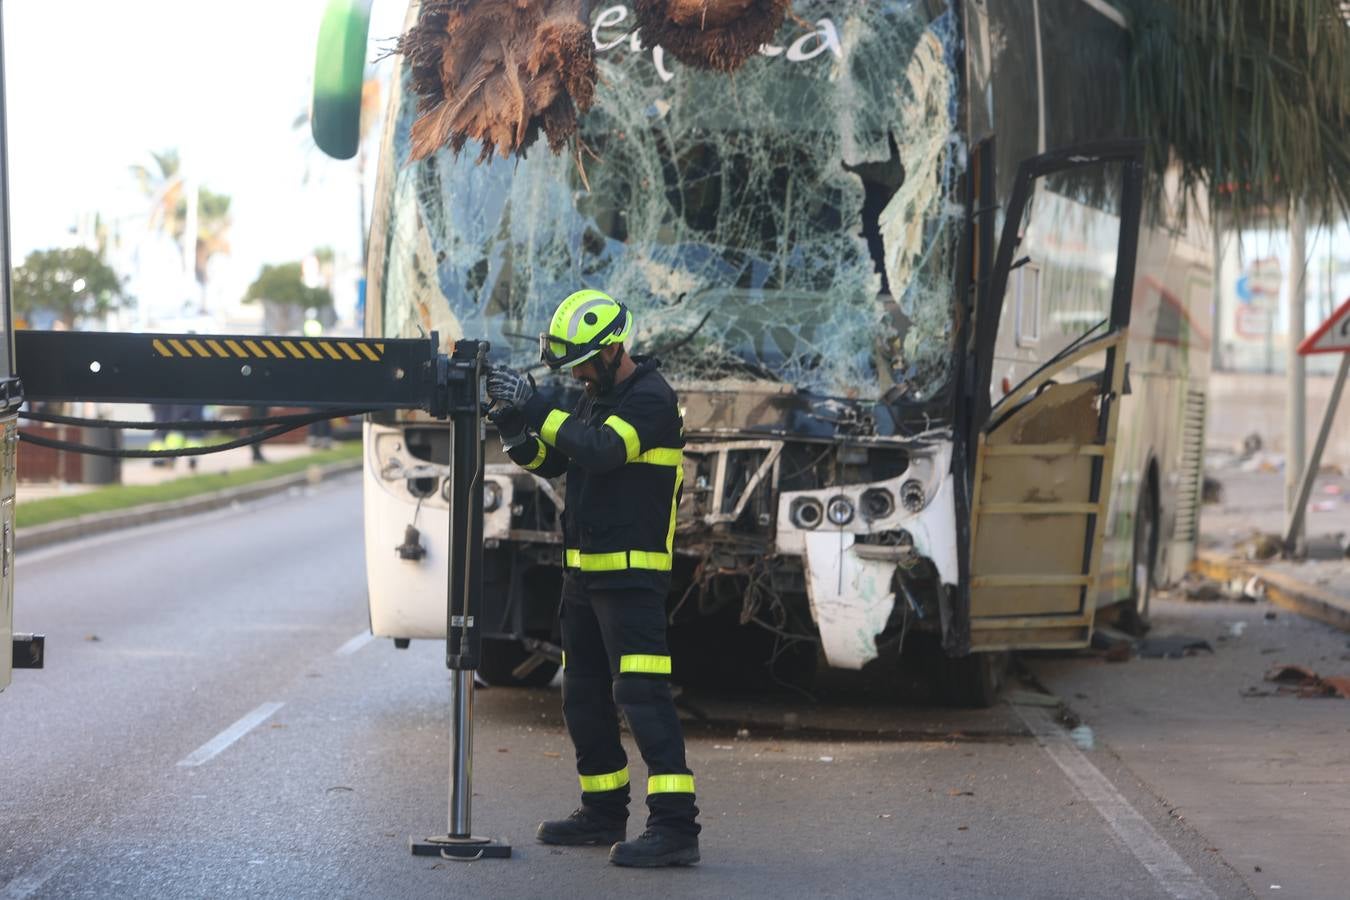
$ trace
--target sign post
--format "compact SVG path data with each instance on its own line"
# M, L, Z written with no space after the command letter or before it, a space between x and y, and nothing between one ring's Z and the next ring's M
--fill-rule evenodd
M1317 438L1303 475L1296 500L1291 510L1284 542L1284 555L1300 556L1305 552L1304 527L1306 508L1328 438L1350 369L1350 297L1315 331L1305 339L1298 349L1300 355L1319 353L1340 353L1342 358Z

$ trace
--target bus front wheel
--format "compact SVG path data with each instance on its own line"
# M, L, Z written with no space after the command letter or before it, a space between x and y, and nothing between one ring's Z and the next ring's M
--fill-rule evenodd
M1005 652L981 652L955 658L947 658L941 686L943 700L950 705L971 708L986 708L993 705L1003 685L1010 660L1009 654Z
M1158 547L1158 503L1151 483L1146 482L1138 501L1134 525L1134 535L1131 574L1131 597L1123 620L1130 633L1141 634L1147 630L1153 590L1153 579Z

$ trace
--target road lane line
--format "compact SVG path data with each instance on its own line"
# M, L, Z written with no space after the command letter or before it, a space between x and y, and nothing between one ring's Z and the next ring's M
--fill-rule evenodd
M35 894L56 874L66 865L67 857L64 852L58 851L49 854L41 859L27 871L0 887L0 900L25 900Z
M368 631L364 631L346 642L335 651L336 655L351 655L358 651L363 647L374 639L374 635Z
M203 764L216 756L272 715L285 704L279 702L268 702L257 707L186 757L178 762L179 767L195 767Z
M1013 709L1032 732L1041 746L1076 788L1093 806L1120 840L1169 895L1180 900L1218 900L1213 892L1114 786L1110 781L1072 742L1066 731L1054 720L1048 710L1014 705Z

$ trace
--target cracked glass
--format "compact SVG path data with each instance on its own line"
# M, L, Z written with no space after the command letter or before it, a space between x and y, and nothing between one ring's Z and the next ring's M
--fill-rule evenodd
M604 290L632 307L638 327L633 352L659 355L667 374L681 386L728 387L747 380L785 383L810 394L868 401L928 401L946 386L952 367L954 263L962 212L953 190L966 153L957 127L959 31L946 3L892 0L798 1L776 40L732 76L692 70L643 45L628 5L595 3L592 16L600 76L595 107L583 118L576 153L553 156L539 143L524 158L476 163L476 147L408 164L409 134L416 110L405 79L383 183L390 192L385 230L377 218L374 240L383 242L382 327L387 336L416 337L422 329L492 341L494 362L525 366L538 362L538 339L559 300L581 287Z

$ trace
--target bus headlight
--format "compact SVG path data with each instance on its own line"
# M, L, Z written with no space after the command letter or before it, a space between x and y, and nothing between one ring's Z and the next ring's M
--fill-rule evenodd
M803 529L814 529L821 523L824 513L823 505L817 500L809 497L803 497L793 500L789 513L790 520L794 526Z
M895 512L895 499L890 490L880 487L874 487L866 490L862 493L860 500L861 513L864 519L870 522L889 517Z
M502 490L500 486L497 482L489 480L485 482L484 487L483 509L485 513L490 513L495 511L501 506L502 500Z
M903 483L901 487L901 501L906 510L912 513L920 512L927 505L927 499L923 485L920 481L912 479Z
M852 502L846 497L841 495L830 499L825 510L830 522L837 526L845 526L853 520L855 511Z

